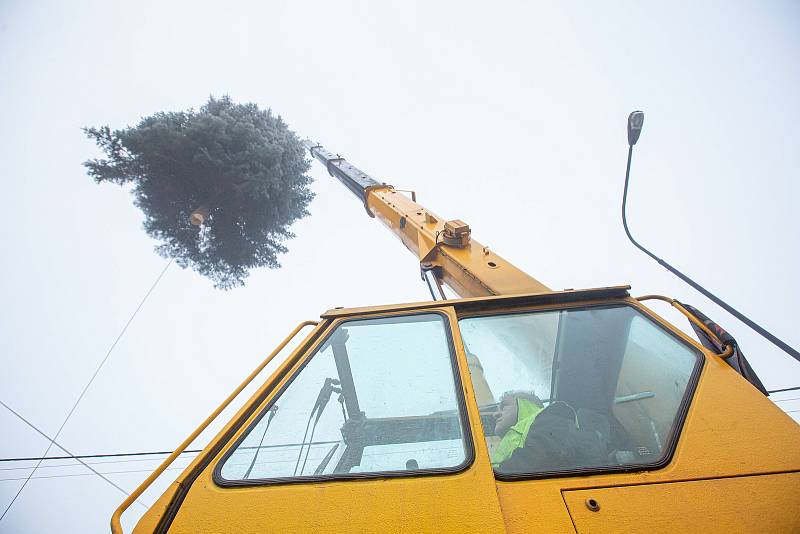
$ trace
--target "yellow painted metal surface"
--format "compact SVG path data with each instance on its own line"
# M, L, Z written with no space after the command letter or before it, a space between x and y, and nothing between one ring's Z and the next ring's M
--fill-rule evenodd
M572 528L562 497L562 492L596 488L637 485L662 485L666 483L707 479L710 488L729 477L800 471L800 426L748 383L719 357L702 348L705 363L671 463L664 468L630 473L605 474L496 483L508 534L539 531L544 532L572 532ZM765 483L748 498L763 501L782 500L782 490ZM774 520L782 524L792 521L798 512L792 507L772 507L771 512L779 517ZM710 517L727 513L726 504L711 499L704 502L704 514ZM679 337L699 348L698 343L630 298L629 303L638 307L664 325L672 328ZM632 501L625 505L631 516L646 516L650 511L650 505ZM623 532L610 523L606 527L608 532ZM647 528L635 529L626 532L649 532ZM711 530L711 532L727 532L731 530ZM530 506L531 502L542 503L534 507ZM769 530L754 530L750 532L769 532ZM688 531L677 528L671 532Z
M394 233L412 253L418 256L421 263L440 268L443 281L459 295L463 297L548 292L549 288L472 238L464 248L443 245L441 236L447 221L390 187L374 189L367 194L367 209Z
M480 419L471 384L468 380L462 383L475 451L475 461L461 473L400 478L373 479L223 488L216 485L212 477L213 469L228 449L260 411L255 411L204 469L189 491L169 529L170 533L223 532L482 532L490 533L505 531L486 445L479 431ZM204 451L139 523L135 532L152 532L175 492L201 457L209 453ZM277 389L304 363L300 357L292 361L293 371L271 385L272 394L266 396L259 404L264 407ZM462 348L456 351L461 377L468 376L468 364ZM457 328L453 308L438 308L448 315L452 328ZM313 354L318 341L305 351L305 358ZM223 438L224 430L206 451ZM329 327L336 328L337 321Z
M305 354L305 350L312 340L317 339L328 323L323 322L318 324L294 350L269 378L249 399L198 456L197 455L176 480L147 511L138 522L134 532L141 533L153 532L188 474L206 458L215 447L225 443L225 436L236 423L247 415L267 393L284 379L291 368ZM257 368L223 403L220 408L224 408L240 392L242 387L251 381L280 351L302 326L315 322L304 322L299 325ZM120 521L121 514L130 503L127 498L114 513L112 517L112 533L122 532ZM134 498L150 485L155 478L152 474L131 494ZM198 434L197 430L175 450L185 449ZM201 424L200 428L206 428L220 410L219 408ZM166 468L167 460L159 468Z
M504 530L496 500L490 472L481 473L480 466L474 466L466 472L454 475L289 485L234 489L216 487L207 477L197 482L170 529L170 533L227 532L235 533L264 532L303 532L326 533L355 532L455 532L498 533Z
M701 351L705 361L673 458L666 467L640 472L563 477L511 482L495 481L490 465L468 363L455 319L460 303L503 312L536 309L520 297L509 296L332 311L327 317L326 329L353 316L406 314L420 309L445 311L450 319L475 448L475 463L461 474L231 488L217 487L210 473L225 452L273 394L314 350L320 338L293 354L236 416L248 418L236 433L225 436L233 421L222 431L141 520L135 532L152 532L188 473L219 444L214 457L192 485L169 532L289 532L293 531L442 532L576 532L573 523L586 520L587 531L653 532L673 521L667 510L650 518L652 504L647 487L683 507L684 513L697 516L700 501L704 517L721 519L703 530L736 532L737 520L727 497L703 498L707 495L724 495L732 491L757 514L770 516L762 525L780 530L794 522L798 512L786 503L786 494L797 502L797 478L768 474L800 472L800 427L717 356L631 298L591 302L623 302L636 307ZM582 502L588 497L576 497L587 513L603 515L606 499L618 513L605 522L595 523L596 515L577 520L571 503L569 511L564 500L586 492L602 496L601 512L590 512ZM632 497L607 497L612 491L631 492ZM574 306L574 304L548 305L548 309Z
M685 532L722 533L756 533L787 534L800 532L800 473L789 473L648 485L607 488L564 492L563 497L578 533L624 533L643 532L651 534ZM597 507L597 511L591 511L586 501Z
M473 385L457 322L458 309L493 313L542 309L529 303L532 295L560 295L516 267L472 238L470 229L460 221L451 221L448 245L443 242L446 220L387 185L375 185L365 188L366 211L382 222L419 260L423 268L430 269L463 299L328 311L321 326L269 378L138 522L135 533L153 533L168 511L177 512L168 532L499 532L516 533L635 532L800 532L796 503L800 502L800 427L718 357L634 299L587 297L587 303L625 303L638 308L704 354L703 368L671 460L664 468L636 472L558 477L508 482L494 480L475 394L485 401L492 396L485 382ZM319 345L322 331L352 317L403 314L423 310L439 310L449 316L475 452L474 462L461 473L439 475L220 488L214 482L211 473L230 447ZM601 507L595 513L586 507L586 499L595 499ZM115 532L119 532L119 517L124 505L115 514ZM576 304L550 304L547 309L571 307Z
M122 531L120 519L122 514L152 483L213 421L269 363L295 336L299 331L308 326L316 326L320 323L313 321L304 321L299 324L251 373L203 422L200 426L187 437L121 504L115 511L111 520L111 529L114 534L120 534Z

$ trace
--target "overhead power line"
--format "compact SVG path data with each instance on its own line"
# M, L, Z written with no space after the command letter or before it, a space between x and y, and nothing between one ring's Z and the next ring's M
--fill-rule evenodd
M85 476L89 476L93 473L68 473L70 474L47 475L42 475L31 477L34 479L45 479L64 478ZM107 471L106 474L123 474L151 472L153 470L147 469L138 469L134 470ZM25 480L24 476L17 478L0 478L0 482L5 481L12 481ZM174 470L185 469L185 467L171 467L164 470Z
M124 457L137 456L160 455L165 455L172 454L173 451L154 451L152 452L140 452L118 453L90 454L81 455L37 457L5 458L0 458L0 462L11 462L28 461L49 460L78 459L104 458L111 457ZM201 449L196 449L192 450L184 450L181 454L195 453L203 451Z
M114 341L77 398L56 433L52 439L48 438L49 443L42 457L47 457L50 450L86 393L124 334L168 269L174 260L170 259L155 280ZM21 494L36 471L44 460L39 460L25 481L0 516L1 522ZM66 452L68 452L63 447L59 447ZM114 484L118 489L123 490Z
M0 399L0 404L45 438L51 445L54 444L63 451L70 455L69 458L76 459L81 464L98 476L107 482L127 496L129 493L112 481L80 459L74 456L63 446L57 443L38 428ZM3 515L4 516L10 508L10 504L6 509ZM18 497L20 492L16 493ZM30 475L27 480L30 480Z
M109 459L90 461L86 462L90 465L95 466L115 465L134 463L142 463L159 461L161 457L153 457L151 458L137 458L115 459ZM79 464L74 462L68 463L51 463L45 464L40 467L40 471L46 469L51 469L70 468L79 466ZM26 471L32 469L32 466L18 466L18 463L5 464L8 465L14 465L18 467L4 467L0 468L0 472L11 471ZM193 460L194 456L185 456L179 459Z
M774 393L784 392L791 391L800 390L800 386L794 386L796 387L783 388L783 389L770 390L767 392L771 394Z

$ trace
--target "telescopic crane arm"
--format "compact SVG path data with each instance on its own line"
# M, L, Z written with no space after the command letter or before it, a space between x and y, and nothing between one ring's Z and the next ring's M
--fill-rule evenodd
M440 288L443 282L462 298L468 297L549 292L549 288L472 238L470 226L459 220L445 220L416 202L415 194L410 198L395 190L393 186L380 182L339 156L328 151L324 147L306 141L311 155L325 165L329 173L340 181L363 203L369 216L377 218L402 241L405 246L419 258L423 278L427 280L433 297L445 298Z

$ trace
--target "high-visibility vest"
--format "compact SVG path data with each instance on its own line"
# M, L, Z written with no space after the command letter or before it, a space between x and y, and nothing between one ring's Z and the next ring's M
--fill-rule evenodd
M543 409L527 399L521 398L517 398L517 405L518 409L517 422L507 432L491 455L491 460L494 467L496 467L502 462L511 457L512 453L518 448L523 447L531 427L536 417Z

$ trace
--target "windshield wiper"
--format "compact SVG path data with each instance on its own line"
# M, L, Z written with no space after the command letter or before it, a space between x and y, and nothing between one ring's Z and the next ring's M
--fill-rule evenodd
M255 451L254 456L243 478L248 479L251 472L256 462L257 457L260 451L267 432L270 426L272 420L275 416L278 410L278 405L274 405L269 410L270 414L269 414L265 428L263 432L258 446Z
M303 449L307 442L306 441L308 434L309 427L311 427L311 433L308 439L309 443L300 473L301 475L305 467L311 447L310 441L312 443L315 430L324 410L328 403L333 392L341 393L341 388L334 387L340 384L339 380L327 377L320 391L314 406L311 410L300 448L293 475L296 476L300 461L303 456ZM316 418L311 426L312 419L316 413Z
M315 470L313 474L318 475L322 473L327 466L334 455L340 444L336 443L330 450L323 459L319 465Z

